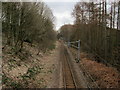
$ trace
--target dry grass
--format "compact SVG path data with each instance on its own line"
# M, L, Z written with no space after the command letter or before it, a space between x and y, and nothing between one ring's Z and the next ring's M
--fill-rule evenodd
M19 86L23 88L40 88L51 87L53 86L49 84L54 84L55 82L55 77L58 65L58 52L59 45L57 42L56 47L57 48L53 50L43 54L44 53L40 53L40 55L37 55L37 48L29 46L30 45L26 43L24 46L25 51L24 52L24 53L29 53L26 59L21 59L20 57L23 57L27 54L21 54L21 56L19 57L12 52L9 46L4 49L3 56L3 74L3 87L17 87Z
M104 88L120 88L120 75L116 68L105 66L104 64L100 63L97 62L90 59L84 57L85 56L83 52L82 54L80 54L85 58L82 58L82 60L80 64L81 64L85 67L86 71L90 73L90 75L94 78L96 82L99 86L99 87Z
M120 88L120 74L117 70L117 69L113 67L109 67L103 64L104 63L99 63L96 61L94 61L95 59L92 54L84 53L86 52L82 52L80 53L81 59L81 60L80 64L83 65L87 72L89 72L89 73L95 81L99 86L99 87L104 88ZM71 51L74 56L75 57L76 57L76 53L77 54L75 49L71 48L70 49Z

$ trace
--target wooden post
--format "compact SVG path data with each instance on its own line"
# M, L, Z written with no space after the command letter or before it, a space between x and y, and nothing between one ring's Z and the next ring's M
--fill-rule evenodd
M77 64L80 60L80 40L78 40L78 59Z

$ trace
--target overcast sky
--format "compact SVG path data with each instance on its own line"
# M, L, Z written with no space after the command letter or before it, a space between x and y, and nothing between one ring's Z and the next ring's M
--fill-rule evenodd
M49 9L50 7L52 11L54 16L55 16L55 23L54 21L55 25L55 28L58 30L62 25L67 24L73 24L74 20L74 19L71 14L73 10L75 4L80 1L82 2L83 1L87 1L85 2L90 1L92 0L89 0L42 0L48 5ZM107 2L110 1L108 2L113 1L118 1L116 0L107 0ZM100 0L93 0L94 1L98 2Z
M54 23L57 30L63 25L66 24L73 24L74 19L71 14L73 10L75 4L76 4L77 0L76 1L75 3L75 1L73 2L44 2L48 5L49 9L50 7L52 11L54 16L55 16L55 22Z

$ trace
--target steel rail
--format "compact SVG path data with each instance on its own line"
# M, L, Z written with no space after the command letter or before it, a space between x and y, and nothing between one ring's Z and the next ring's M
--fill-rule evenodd
M74 76L71 65L70 64L70 60L69 62L67 57L66 56L66 60L70 69L70 70L72 77L76 90L77 90L77 86ZM66 51L67 56L68 56L68 52Z
M95 81L92 77L89 72L86 71L83 65L82 66L78 65L83 68L81 68L82 70L82 72L83 70L88 78L89 76L89 80L90 78L93 82L96 87L97 85L97 88L100 88L96 82L95 84ZM91 88L90 83L88 83L88 88ZM74 49L76 49L75 47Z
M67 54L68 56L66 49L65 51L65 46L63 50L64 50L63 56L64 60L63 59L64 65L63 63L64 66L63 71L63 75L64 87L65 89L71 87L77 89L77 85L75 81L73 73L71 67L69 60L68 62ZM71 78L70 81L71 79L70 83L67 79L67 77L69 77ZM66 69L67 67L67 71Z

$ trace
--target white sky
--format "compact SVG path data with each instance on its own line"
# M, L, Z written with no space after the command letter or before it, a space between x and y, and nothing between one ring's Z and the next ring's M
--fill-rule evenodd
M67 24L73 24L74 19L71 14L75 4L77 3L75 2L44 2L48 5L49 9L50 7L52 11L54 16L55 16L55 22L54 23L57 31L62 25Z

